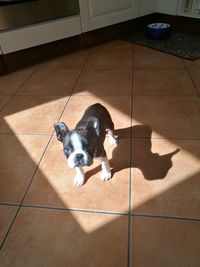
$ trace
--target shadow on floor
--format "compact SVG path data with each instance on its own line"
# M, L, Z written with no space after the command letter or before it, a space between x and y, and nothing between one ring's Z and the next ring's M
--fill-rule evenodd
M152 146L151 139L152 130L150 126L142 125L136 125L134 126L122 129L116 129L115 134L119 136L119 143L117 147L115 147L112 153L112 157L109 162L112 169L112 177L115 173L125 169L130 168L137 168L141 170L143 174L145 179L150 180L164 179L169 170L173 165L172 161L172 157L178 153L181 149L177 149L165 155L160 155L151 151ZM130 161L129 157L130 151L130 147L126 147L128 143L120 142L120 136L127 136L127 132L128 133L132 132L132 134L135 138L131 139L130 143L132 147L132 158ZM91 170L86 173L86 179L100 171L100 166L99 166ZM146 136L146 138L137 138L137 136ZM127 155L125 154L122 155L122 151L127 151Z

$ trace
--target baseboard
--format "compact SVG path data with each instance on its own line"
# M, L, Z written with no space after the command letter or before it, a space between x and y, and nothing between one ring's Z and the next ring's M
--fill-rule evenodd
M2 57L0 57L0 75L2 75L6 73L5 70L4 63L3 65Z

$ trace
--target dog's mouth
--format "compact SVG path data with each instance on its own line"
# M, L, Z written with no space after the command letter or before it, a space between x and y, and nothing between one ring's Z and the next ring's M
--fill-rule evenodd
M68 163L69 167L73 168L78 167L91 166L93 163L93 158L91 157L87 157L83 154L79 153L75 155L74 154L73 158L68 158Z
M84 160L77 160L79 161L75 160L74 163L75 167L78 167L91 166L93 162L93 160L91 159L86 161Z

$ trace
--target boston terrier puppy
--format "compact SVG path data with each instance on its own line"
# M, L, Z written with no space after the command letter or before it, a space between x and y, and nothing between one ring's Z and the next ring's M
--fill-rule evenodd
M107 134L112 145L117 145L117 137L113 133L114 129L114 125L112 121L111 117L108 111L105 107L98 103L96 104L89 106L86 110L83 116L76 126L74 130L69 130L65 123L61 122L54 124L55 132L56 130L57 139L63 143L64 153L68 160L68 167L76 169L76 175L74 181L74 186L82 186L84 182L85 178L83 167L86 166L92 166L94 157L100 159L102 171L100 179L106 181L111 178L111 172L106 152L104 148L104 143L105 137Z

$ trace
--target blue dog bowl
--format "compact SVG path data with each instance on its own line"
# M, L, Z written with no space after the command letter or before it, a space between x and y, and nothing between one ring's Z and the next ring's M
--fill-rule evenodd
M148 38L153 39L163 39L169 37L169 36L171 32L171 25L166 23L153 23L146 26L146 34Z

